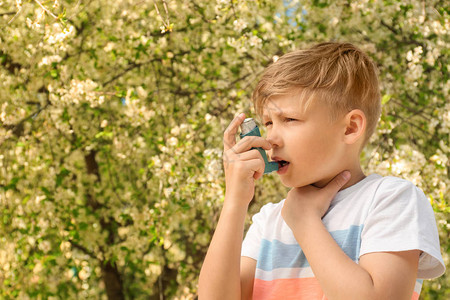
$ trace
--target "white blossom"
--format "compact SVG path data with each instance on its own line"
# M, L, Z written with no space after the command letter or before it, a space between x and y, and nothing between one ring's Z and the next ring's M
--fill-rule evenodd
M238 19L233 22L234 30L238 32L242 32L245 28L247 28L248 25L247 24L244 20L240 19Z
M42 58L41 62L39 62L38 66L40 67L46 65L50 65L55 62L59 62L63 59L58 55L53 55L51 56L47 56Z

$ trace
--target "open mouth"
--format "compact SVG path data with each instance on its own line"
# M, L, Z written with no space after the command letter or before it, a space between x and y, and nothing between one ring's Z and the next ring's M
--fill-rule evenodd
M277 160L279 167L280 168L281 168L289 164L289 162L282 160L278 161Z

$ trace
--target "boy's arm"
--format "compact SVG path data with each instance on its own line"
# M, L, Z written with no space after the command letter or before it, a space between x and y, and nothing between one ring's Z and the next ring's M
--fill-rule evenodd
M410 300L413 293L417 272L419 256L419 250L396 252L388 252L372 253L361 256L359 265L348 257L336 243L325 227L320 219L315 220L311 219L298 226L306 226L308 230L295 230L294 234L325 294L329 300L338 299L390 299L397 300L406 299Z
M249 257L246 257L242 256L241 259L241 299L244 300L251 300L252 298L254 281L257 262L257 261Z
M224 152L223 156L226 185L226 190L224 203L218 223L200 273L199 282L199 299L211 300L216 299L241 299L241 291L247 296L251 291L253 280L255 264L244 257L241 264L241 249L243 237L245 217L250 203L254 195L255 181L263 176L265 163L259 151L251 148L261 147L267 151L273 146L262 137L250 136L245 137L236 143L236 135L238 128L245 118L245 114L240 114L230 124L224 133Z
M292 189L289 193L282 210L283 217L292 230L325 294L328 299L411 299L417 274L419 254L418 250L398 252L392 252L372 253L361 256L359 265L349 258L336 243L323 224L321 219L334 196L347 181L342 175L338 175L325 188L321 189L310 186Z
M241 246L243 237L245 217L247 212L247 207L240 207L237 205L228 205L226 200L218 224L210 245L201 270L199 280L199 299L248 299L249 294L251 298L251 291L256 264L252 263L253 259L243 257L241 262Z

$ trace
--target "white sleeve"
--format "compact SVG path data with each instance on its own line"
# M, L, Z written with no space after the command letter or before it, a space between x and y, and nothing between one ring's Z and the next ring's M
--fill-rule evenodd
M363 230L361 236L361 242L360 257L364 254L373 252L400 251L404 251L417 249L423 251L419 259L418 278L428 279L437 277L441 275L445 272L445 266L440 251L439 237L437 229L436 222L432 208L424 193L411 182L399 178L391 177L385 177L378 190L373 201L371 209L365 221Z
M263 233L264 224L266 224L267 212L268 207L272 205L270 203L263 206L259 212L255 214L252 218L252 223L246 235L242 244L241 255L252 258L256 260L258 259L259 251Z

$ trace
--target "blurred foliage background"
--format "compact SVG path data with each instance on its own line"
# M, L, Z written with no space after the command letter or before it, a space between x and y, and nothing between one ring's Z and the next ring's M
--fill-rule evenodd
M349 0L259 1L220 0L216 1L60 0L2 0L0 6L0 204L0 299L75 299L196 299L198 274L224 199L224 179L221 160L223 131L238 112L254 115L250 99L253 87L265 67L287 52L323 41L349 41L366 51L378 65L380 71L383 111L377 131L361 157L365 172L398 176L412 181L424 191L434 208L445 262L449 266L450 109L449 94L449 7L446 1ZM248 220L265 202L282 200L287 191L274 173L259 180ZM425 282L420 299L450 299L450 278L445 276Z

